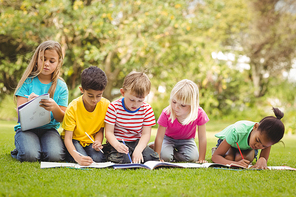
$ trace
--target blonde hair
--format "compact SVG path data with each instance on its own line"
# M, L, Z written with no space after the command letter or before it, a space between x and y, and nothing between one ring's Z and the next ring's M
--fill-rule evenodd
M151 87L151 83L148 77L145 73L132 71L126 76L123 83L123 87L122 87L125 91L129 90L132 92L136 94L136 96L142 98L149 94Z
M18 84L14 93L14 96L18 90L23 84L27 78L33 78L37 76L42 72L44 65L44 58L43 61L42 66L38 66L38 59L40 56L44 56L44 52L47 50L55 50L59 56L58 65L54 72L52 74L52 79L51 77L52 84L48 91L48 94L49 92L51 98L53 98L54 94L57 84L59 78L63 79L59 77L60 73L60 69L63 63L63 57L64 59L61 46L58 42L50 40L42 43L38 46L34 53L28 66L24 72Z
M191 109L189 114L188 115L181 123L181 124L185 125L189 124L195 120L196 120L198 116L199 100L199 91L198 87L193 81L186 79L179 81L174 87L171 92L170 97L170 104L166 111L170 115L169 119L171 120L172 124L176 118L176 115L172 109L171 104L172 100L174 99L183 104L190 105Z

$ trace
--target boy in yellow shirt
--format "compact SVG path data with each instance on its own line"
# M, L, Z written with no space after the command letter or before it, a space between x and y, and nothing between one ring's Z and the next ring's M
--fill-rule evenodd
M79 165L87 166L94 162L102 162L106 161L105 157L101 149L103 148L102 143L104 135L104 119L110 101L102 97L105 88L107 84L107 78L105 74L101 69L94 66L91 66L83 71L81 75L81 85L80 90L83 95L73 100L67 108L61 127L64 129L61 135L63 139L67 150L66 153L66 161L71 162L76 161Z

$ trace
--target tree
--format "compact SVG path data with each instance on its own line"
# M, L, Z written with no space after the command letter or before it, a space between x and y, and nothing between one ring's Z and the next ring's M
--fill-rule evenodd
M238 0L232 1L224 0L222 6L217 23L212 27L218 32L216 35L218 40L220 38L222 46L224 46L221 51L226 52L230 51L238 56L245 55L250 58L250 70L249 74L250 78L253 82L254 90L254 96L259 97L265 95L271 78L281 76L282 70L289 71L296 54L295 46L296 44L296 14L291 8L296 7L296 0L254 0L250 1L242 0Z
M255 0L250 2L250 10L252 13L249 30L244 36L242 40L242 45L244 49L244 53L250 58L251 74L255 90L254 94L258 97L262 96L266 93L269 84L270 78L281 74L283 70L289 71L292 65L292 61L295 57L296 53L296 13L290 13L289 8L292 4L296 5L296 1L270 0ZM278 4L283 2L286 4L280 8L277 8Z

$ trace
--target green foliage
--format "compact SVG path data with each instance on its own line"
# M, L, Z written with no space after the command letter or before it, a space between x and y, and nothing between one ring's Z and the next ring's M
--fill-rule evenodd
M276 81L270 79L266 93L269 97L264 97L265 101L254 97L252 93L257 89L253 86L252 70L239 71L236 66L239 56L246 54L244 41L248 39L249 27L255 19L248 0L212 0L188 2L179 0L139 0L135 1L127 0L100 1L96 0L17 0L11 1L1 0L0 5L0 100L6 94L11 94L16 86L31 57L32 53L41 42L50 39L56 40L61 43L65 54L64 64L62 68L62 76L68 85L70 92L69 101L80 95L77 88L80 84L80 75L82 70L92 65L98 66L106 72L108 79L108 84L103 96L112 101L119 96L118 91L122 84L124 78L131 70L145 71L151 79L154 97L151 102L157 118L168 103L170 91L177 82L185 78L189 79L198 84L200 91L200 104L204 109L211 119L258 119L266 114L260 112L270 106L266 100L280 98L271 96L272 92L277 91L278 81L281 77L276 76ZM285 44L287 39L293 39L293 23L288 23L290 14L286 13L280 19L282 26L273 29L279 36L272 39L275 43L266 46L274 46L272 55L276 54L277 49L281 49L282 45L275 44ZM212 52L220 52L233 54L234 61L213 59ZM280 97L288 96L291 107L296 104L289 84L281 87L285 89ZM160 93L156 91L160 85L166 88L166 93ZM289 47L288 55L280 57L286 60L293 57ZM286 36L284 25L290 28ZM292 128L292 123L288 120L287 125ZM256 38L256 34L252 31L252 36ZM261 20L258 14L258 22Z
M5 95L3 99L0 103L0 120L15 120L16 123L17 117L16 104L13 99L13 96L11 95Z
M238 194L241 196L248 196L255 193L259 196L264 196L268 193L271 196L293 196L296 191L294 185L295 175L295 171L241 170L213 169L176 169L164 168L150 171L145 169L129 170L97 169L91 169L81 170L66 168L40 169L40 163L19 162L11 158L10 151L14 149L14 137L13 127L14 123L6 121L0 121L0 165L1 183L0 196L88 196L195 196L199 195L208 196L235 196ZM285 146L280 143L273 146L267 165L287 165L292 167L296 167L294 156L296 149L295 136L290 136L283 139ZM208 144L206 158L209 162L211 155L211 148L215 146L216 140L213 132L207 132L207 138ZM215 125L219 131L224 128L224 123L214 122L210 123Z

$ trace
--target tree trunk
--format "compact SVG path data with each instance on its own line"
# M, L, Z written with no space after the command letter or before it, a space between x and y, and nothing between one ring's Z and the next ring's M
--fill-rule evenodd
M260 97L261 95L261 91L262 89L261 84L262 76L261 69L262 71L261 66L260 64L253 64L255 63L251 64L252 78L253 83L254 87L254 96L256 97Z

